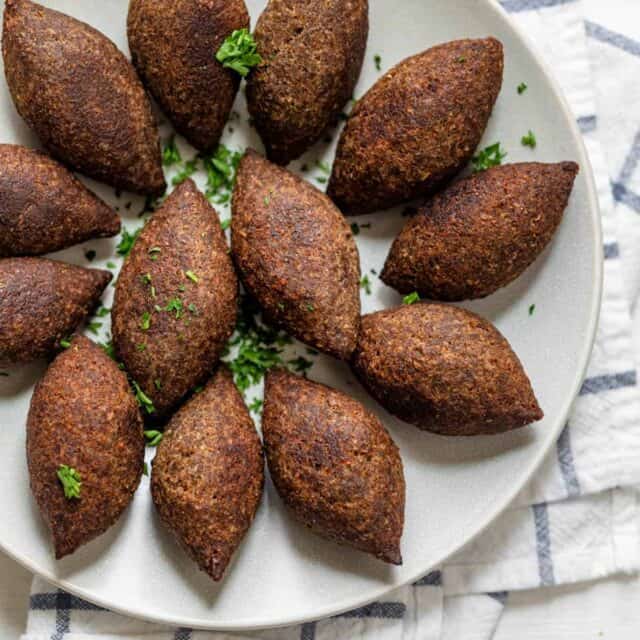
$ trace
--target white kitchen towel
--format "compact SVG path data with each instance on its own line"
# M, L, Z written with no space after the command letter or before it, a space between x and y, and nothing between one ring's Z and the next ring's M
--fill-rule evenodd
M502 0L505 7L548 62L565 91L586 140L596 176L604 227L605 281L602 315L595 348L586 380L566 428L535 478L522 492L512 507L484 533L435 572L371 605L337 617L292 628L253 633L246 637L285 640L401 639L406 640L488 640L493 634L510 591L605 577L620 572L634 572L640 568L640 538L636 485L640 485L640 401L633 348L631 312L640 313L635 304L640 286L640 192L640 134L638 130L640 95L640 0ZM33 585L25 640L64 640L154 637L181 640L222 640L237 636L168 628L137 621L97 608L36 579Z

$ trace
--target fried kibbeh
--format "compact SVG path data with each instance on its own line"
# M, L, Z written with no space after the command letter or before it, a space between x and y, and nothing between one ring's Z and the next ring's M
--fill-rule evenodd
M361 71L368 34L368 0L312 0L308 2L293 0L271 0L257 22L254 35L262 61L249 76L247 87L248 108L271 161L284 165L300 156L321 137L328 126L336 121L344 106L351 97Z
M499 433L522 427L542 419L543 415L523 367L507 341L494 326L476 314L457 307L434 303L418 303L378 312L363 317L359 343L352 362L353 370L364 386L379 403L395 416L424 430L448 436L464 436Z
M137 240L124 264L117 283L112 313L112 330L115 352L133 379L152 401L156 418L161 418L169 412L195 387L203 383L214 368L234 328L237 310L238 282L217 213L197 188L192 180L188 179L175 189L150 219Z
M470 160L483 135L502 84L503 64L503 48L499 41L490 38L481 40L462 40L445 43L402 61L381 78L356 104L341 135L327 193L345 214L363 214L389 208L417 197L429 195L461 171Z
M125 375L100 347L82 336L74 336L68 349L58 355L34 391L27 421L27 456L32 492L40 510L51 531L56 559L62 558L101 534L114 524L131 501L142 475L145 449L140 412ZM67 482L64 473L65 467L74 482Z
M57 251L93 238L111 237L120 231L120 219L112 209L91 192L66 168L45 154L19 145L0 144L0 258L18 256L34 256Z
M453 185L433 198L410 219L394 242L381 276L382 281L404 294L416 291L424 298L445 301L457 301L485 297L514 281L534 262L550 242L562 220L579 168L573 161L557 164L525 163L499 166L475 174Z
M146 93L131 64L107 37L88 25L60 12L43 7L28 0L6 0L2 44L6 79L18 113L35 132L47 150L56 158L74 169L117 188L157 196L161 195L166 187L162 170L159 132Z
M239 164L232 204L231 242L233 258L245 288L260 304L268 322L278 326L313 348L341 359L348 359L355 348L360 321L359 258L357 247L350 228L341 213L322 192L292 173L271 163L250 149Z
M379 420L358 402L343 393L280 369L267 372L262 427L269 471L278 492L295 517L319 535L335 542L348 545L391 564L402 565L400 543L404 522L405 483L399 450Z
M43 258L23 257L19 258L8 258L0 260L0 363L24 363L52 355L59 346L62 339L66 339L97 305L104 290L113 277L109 271L85 268Z
M251 525L260 502L264 481L264 462L261 443L252 420L228 370L222 365L202 391L195 395L173 416L166 429L153 462L151 484L153 501L161 518L193 560L215 581L221 580L233 554Z
M206 151L216 146L222 134L240 84L240 75L216 62L215 55L227 36L235 30L249 27L249 17L244 0L130 0L128 19L128 37L133 63L144 83L171 121L177 131L199 150Z

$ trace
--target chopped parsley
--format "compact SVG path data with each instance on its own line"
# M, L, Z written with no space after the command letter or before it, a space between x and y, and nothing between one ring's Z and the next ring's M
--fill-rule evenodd
M198 311L195 305L196 304L190 303L188 306L188 308L189 312L195 315L199 314L198 313Z
M146 343L141 343L136 345L136 350L139 352L143 352L145 351L147 347Z
M173 186L178 186L188 178L192 176L198 169L198 165L197 156L185 162L181 167L177 174L173 177L172 182Z
M96 251L91 249L92 250L86 250L84 253L86 259L91 262L95 259L96 255Z
M296 358L288 361L287 364L296 372L306 374L307 371L313 366L313 362L301 356L299 356Z
M144 476L149 476L149 471L147 462L144 462L143 465L143 470L142 472Z
M521 95L527 91L528 87L528 85L524 82L522 82L518 85L517 90L518 94Z
M81 494L81 485L82 487L81 477L77 470L68 466L69 465L61 464L56 473L59 480L63 488L65 497L69 500L74 499L79 499Z
M181 317L184 307L183 301L179 298L172 298L164 309L164 311L171 312L175 312L176 319L179 319Z
M127 257L130 253L134 245L142 230L142 226L131 233L125 228L122 232L120 241L116 248L117 253L123 257Z
M359 285L360 283L360 288L364 290L367 295L371 295L372 290L371 287L371 283L369 277L365 274L361 279Z
M314 178L318 183L322 184L326 184L328 181L327 177L323 176L318 176Z
M59 344L62 349L66 349L70 348L72 339L70 336L69 338L61 339Z
M222 220L220 224L223 231L226 231L229 227L231 223L231 219Z
M160 391L162 389L162 385L160 380L159 379L155 379L154 381L154 385L156 389L156 390Z
M144 331L150 330L149 329L151 325L151 315L149 311L143 313L141 319L140 324L140 328Z
M249 411L257 415L258 415L262 412L263 406L263 400L259 399L260 398L255 398L248 406Z
M142 390L139 385L136 381L132 381L132 385L134 389L136 399L139 405L144 408L147 414L151 414L155 412L155 408L152 401Z
M507 153L503 151L499 142L485 148L472 158L472 167L474 173L483 171L495 166L499 166L507 155Z
M418 293L417 292L413 292L403 298L403 304L407 305L411 305L415 303L420 301L420 297Z
M329 176L331 172L331 168L329 164L325 161L318 160L316 164L319 169L324 173Z
M107 268L110 269L114 269L116 268L116 264L111 261L110 261L106 263Z
M459 56L456 60L457 63L462 64L466 62L466 57L464 56Z
M381 71L382 67L381 68L382 59L380 55L375 53L374 57L374 61L375 67L377 71Z
M182 158L179 150L176 145L175 140L175 136L171 136L166 142L164 147L162 156L163 160L163 164L165 167L169 167L181 162Z
M114 348L112 340L107 341L109 342L103 343L98 343L98 347L99 345L103 350L107 356L114 360L115 360L115 348Z
M95 321L87 323L87 329L92 333L95 335L98 335L98 331L103 325L102 323Z
M230 149L224 145L220 144L215 151L209 154L200 155L207 177L205 196L216 204L224 204L229 202L234 185L236 172L239 164L243 156L242 152Z
M529 306L529 316L531 316L534 314L536 307L535 303Z
M224 67L232 69L242 77L246 77L251 69L262 62L262 58L257 52L257 44L252 36L246 28L238 30L234 30L231 35L227 37L216 54L216 58Z
M306 304L306 307L307 311L312 312L315 310L314 306L311 304Z
M161 248L157 247L153 247L148 250L148 252L149 256L152 261L157 261L158 258L161 252Z
M147 445L153 447L157 447L162 440L163 436L162 432L155 430L145 430L144 433Z
M98 317L105 317L110 314L110 309L108 308L103 307L99 308L95 315Z
M530 129L527 134L521 138L521 142L523 146L531 147L531 149L535 149L537 145L537 140L535 135Z
M199 282L199 278L198 277L193 271L189 270L185 271L185 275L188 279L197 284Z

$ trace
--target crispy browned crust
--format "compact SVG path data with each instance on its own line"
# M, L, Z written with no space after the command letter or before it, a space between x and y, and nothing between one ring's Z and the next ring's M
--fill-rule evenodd
M422 297L436 300L453 301L485 297L519 277L536 259L549 243L562 220L579 167L573 161L559 164L524 163L496 167L476 174L455 184L428 202L406 225L395 241L386 262L381 278L386 284L405 294L418 291Z
M263 61L250 75L247 86L248 108L266 148L269 159L283 165L298 157L320 138L326 127L336 120L346 102L351 98L361 70L368 34L368 0L312 0L306 3L295 0L271 0L256 24L255 36Z
M56 358L34 390L27 422L27 458L33 494L41 512L51 531L56 558L62 558L96 537L113 525L130 502L141 478L144 458L144 441L141 419L136 401L130 391L126 376L101 348L83 336L75 336L70 347ZM67 499L56 473L62 464L75 468L81 476L81 494L79 499Z
M206 150L216 145L222 134L240 84L240 76L217 62L215 55L227 36L235 29L249 28L249 15L243 0L130 0L128 19L128 37L133 63L145 84L172 122L176 130L198 149Z
M146 94L132 66L112 42L97 30L69 16L25 0L6 0L2 46L7 83L18 111L53 156L81 172L118 188L160 196L166 187L162 170L158 129Z
M158 417L166 415L181 399L209 376L235 326L237 307L238 284L218 215L191 180L185 180L153 215L140 235L123 266L117 285L112 313L112 330L115 351L132 377L152 400ZM176 312L165 310L172 299L180 299L184 305L179 319ZM141 327L144 313L150 313L150 326L146 331ZM191 270L199 280L196 284L185 275ZM189 310L189 304L194 304L195 312Z
M328 189L329 195L345 214L371 213L432 192L463 169L472 156L481 139L502 84L503 62L503 47L497 40L490 38L482 40L463 40L445 43L402 61L378 81L355 106L341 136Z
M372 396L390 412L403 420L426 430L444 435L461 436L498 433L525 426L543 417L526 374L519 360L504 337L488 321L466 310L442 304L418 303L363 316L359 345L353 359L353 370Z
M316 533L335 542L349 545L391 564L402 564L400 544L404 521L405 485L402 462L397 447L379 420L359 403L341 392L278 369L267 372L262 427L269 470L279 495L297 518Z
M120 219L114 211L90 191L63 166L44 154L18 145L0 144L0 257L43 254L56 251L93 238L114 236L120 229Z
M240 163L233 195L232 236L232 254L245 288L260 304L268 321L278 325L297 338L316 349L342 359L348 359L355 348L360 319L359 279L360 275L358 250L350 228L339 211L323 193L293 174L269 162L250 149Z
M151 490L155 506L161 518L194 561L215 581L221 580L233 554L251 525L260 502L264 481L264 463L261 443L250 416L228 370L222 366L204 389L179 410L169 423L153 463Z
M42 258L9 258L0 260L0 363L22 363L49 356L58 348L60 340L68 337L96 306L104 289L111 280L112 274L107 271L84 268Z

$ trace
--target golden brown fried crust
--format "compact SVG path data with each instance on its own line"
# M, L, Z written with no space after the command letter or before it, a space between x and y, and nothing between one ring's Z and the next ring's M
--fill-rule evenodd
M381 278L386 284L405 294L417 291L422 297L436 300L455 301L484 297L515 280L531 265L550 242L563 217L579 167L573 161L559 164L524 163L496 167L476 174L455 184L426 204L406 225L395 241L386 262Z
M220 355L235 326L237 307L238 284L218 215L191 180L185 180L153 215L140 235L123 266L117 285L112 313L113 340L116 352L132 377L152 400L158 417L166 415L187 394L206 379L217 363ZM198 279L196 283L186 275L189 270ZM148 314L148 329L144 329L144 314Z
M0 260L0 363L22 363L50 356L58 348L60 340L68 337L96 306L104 289L111 280L112 274L107 271L88 269L42 258L9 258Z
M172 122L176 130L198 149L208 150L217 144L222 134L240 84L240 76L217 62L215 55L226 38L235 30L249 27L249 15L243 0L132 0L129 5L128 24L128 36L133 63L145 84Z
M371 213L432 192L463 169L472 156L482 137L502 84L503 62L503 47L497 40L491 38L483 40L461 40L440 45L402 61L378 81L355 106L341 136L327 193L346 214Z
M7 83L18 111L52 155L80 172L119 188L152 195L161 195L166 187L162 170L159 135L148 98L132 66L109 39L88 25L63 14L25 0L6 0L2 46Z
M417 303L364 316L358 348L353 359L353 370L370 394L393 415L422 429L445 435L460 436L498 433L525 426L543 417L526 374L505 338L488 321L466 310L441 304Z
M347 101L351 98L361 70L368 34L368 0L312 0L306 3L295 0L271 0L258 20L254 34L263 62L255 68L249 77L247 87L248 108L266 148L269 159L283 165L298 157L320 138L325 129L336 120Z
M260 304L268 322L274 323L312 347L341 359L348 359L355 348L360 321L359 262L357 247L350 228L339 211L323 193L293 174L272 164L250 149L240 163L233 195L232 236L232 254L245 288Z
M130 391L126 376L101 348L82 336L75 336L70 347L56 358L34 391L27 421L27 458L33 495L52 533L56 558L62 558L96 537L113 525L130 502L141 478L144 458L144 441L141 419L136 401ZM80 499L67 499L57 475L60 465L69 465L81 475Z
M28 255L39 255L59 250L93 238L114 236L120 229L120 219L114 211L90 191L63 166L44 154L18 145L0 144L0 257Z
M261 443L249 414L228 370L222 366L202 392L195 395L170 421L153 462L151 485L152 496L160 517L200 568L216 581L221 580L233 554L241 542L252 522L260 502L264 481L264 464Z
M341 392L292 374L281 368L267 372L262 427L269 470L279 495L297 518L316 533L333 541L351 546L392 564L402 564L400 544L404 521L405 485L402 463L398 449L379 420L358 402Z

